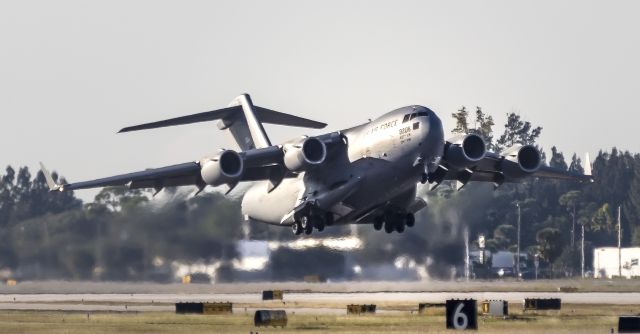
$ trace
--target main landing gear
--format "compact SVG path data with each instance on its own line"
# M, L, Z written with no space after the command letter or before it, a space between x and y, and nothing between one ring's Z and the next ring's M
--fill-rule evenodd
M304 214L300 215L292 226L292 231L295 235L299 235L303 233L310 235L313 231L314 227L318 232L322 232L324 230L325 226L329 226L333 224L333 215L328 212L323 213L319 212Z
M378 231L384 227L385 233L391 233L394 231L401 233L405 231L405 227L413 227L415 224L415 217L412 213L408 213L388 212L383 215L376 218L373 224L374 229Z

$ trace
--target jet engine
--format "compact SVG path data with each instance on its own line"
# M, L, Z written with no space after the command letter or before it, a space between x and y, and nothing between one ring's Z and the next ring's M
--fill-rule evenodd
M448 164L455 169L464 169L476 163L484 158L486 153L486 145L484 140L479 135L473 134L469 134L462 137L452 140L445 152L444 157Z
M325 160L327 156L327 148L324 142L317 138L313 137L308 137L299 143L285 146L284 163L287 168L288 169L294 172L299 172L304 171L314 166L322 164Z
M505 156L505 159L515 163L504 163L502 169L503 173L509 178L513 178L515 179L524 177L535 172L540 168L542 161L541 155L537 148L531 145L514 145L503 152L502 155Z
M205 183L209 185L216 186L228 183L233 183L239 181L244 171L244 164L243 159L237 151L229 150L225 150L218 157L203 159L201 162L201 176Z

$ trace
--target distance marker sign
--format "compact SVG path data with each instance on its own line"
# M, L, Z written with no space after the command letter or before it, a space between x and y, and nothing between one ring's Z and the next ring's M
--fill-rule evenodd
M446 300L446 328L451 329L464 330L468 329L477 330L477 302L473 299L466 300Z

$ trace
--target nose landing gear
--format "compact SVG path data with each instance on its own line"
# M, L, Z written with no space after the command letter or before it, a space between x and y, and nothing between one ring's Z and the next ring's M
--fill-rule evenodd
M310 235L313 231L314 227L318 232L322 232L325 228L325 226L329 226L333 224L333 214L329 212L315 212L311 211L311 213L305 214L300 215L292 226L292 230L295 235L299 235L304 232L306 235Z

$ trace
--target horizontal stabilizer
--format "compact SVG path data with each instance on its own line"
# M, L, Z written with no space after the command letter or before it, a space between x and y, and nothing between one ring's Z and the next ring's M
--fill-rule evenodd
M225 119L230 119L238 115L242 115L242 106L233 106L226 108L205 112L154 122L127 127L120 130L119 133L151 129L181 125L204 122ZM263 123L301 127L319 129L324 128L327 124L288 114L279 112L256 106L255 111L258 120Z

